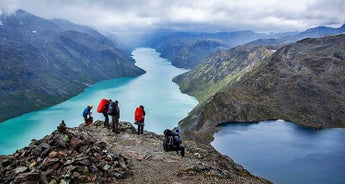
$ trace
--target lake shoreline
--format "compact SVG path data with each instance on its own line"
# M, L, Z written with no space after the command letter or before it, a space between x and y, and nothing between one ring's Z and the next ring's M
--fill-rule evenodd
M250 172L255 175L266 178L274 183L285 183L289 184L306 183L313 183L317 184L330 183L341 183L345 181L345 178L341 171L345 169L345 163L338 162L345 159L345 151L341 148L345 147L345 143L341 141L345 139L345 130L341 128L329 128L317 129L300 125L282 120L274 121L270 120L256 123L229 123L218 126L219 131L213 135L214 139L210 144L219 152L232 158L235 162L240 164ZM291 179L291 175L296 176ZM267 168L271 168L269 172ZM332 173L328 172L332 169Z
M176 127L179 120L184 118L197 103L196 99L180 92L178 85L172 82L172 78L177 75L186 71L185 69L174 68L168 60L159 57L159 53L151 48L138 48L132 52L133 57L136 61L136 65L147 72L143 75L137 76L111 79L98 82L84 89L81 93L53 106L21 115L15 118L6 121L0 124L0 154L8 154L12 153L17 149L24 147L29 144L32 139L39 139L53 131L61 120L64 120L67 126L72 127L76 127L83 122L82 112L88 104L96 107L102 98L118 100L121 113L120 120L133 122L134 119L133 114L136 107L140 105L144 105L147 112L145 129L161 134L165 129L169 128ZM96 112L95 108L92 110L94 119L104 120L103 114Z

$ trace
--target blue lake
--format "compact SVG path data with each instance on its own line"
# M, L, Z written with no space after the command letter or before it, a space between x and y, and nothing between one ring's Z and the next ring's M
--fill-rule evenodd
M146 70L146 74L136 77L121 78L103 81L89 87L82 93L60 104L41 110L25 114L19 117L0 123L0 154L10 154L30 143L31 139L40 139L54 131L62 119L70 127L79 126L83 121L82 112L87 105L91 104L96 107L101 98L118 100L121 111L120 120L133 122L133 115L135 108L139 105L144 105L147 113L145 129L160 134L167 128L174 128L198 103L196 99L181 93L177 85L171 81L173 77L187 71L173 67L169 61L161 58L155 50L148 48L139 48L132 52L136 65ZM221 131L216 134L212 145L223 154L228 155L255 175L266 178L276 183L288 184L309 183L345 183L345 129L332 129L314 130L283 121L271 121L252 124L230 124L222 127ZM94 119L104 120L103 116L93 109Z
M318 130L299 126L289 122L281 121L269 121L251 124L242 123L238 124L229 124L222 126L220 131L215 135L215 139L211 144L221 153L227 155L250 171L252 174L266 178L275 183L290 184L302 184L306 183L321 184L341 184L345 183L345 129L338 128Z
M0 123L0 154L10 154L23 147L28 145L32 139L40 139L54 131L61 121L64 120L68 127L75 127L80 125L83 121L82 112L86 106L90 104L94 105L93 114L94 120L104 120L103 115L96 112L96 108L101 98L118 100L121 113L120 116L120 121L128 121L133 122L135 108L140 105L145 106L146 115L145 120L145 129L151 131L162 134L164 129L176 127L178 122L184 118L198 102L195 98L181 93L177 84L172 82L172 78L177 75L186 72L186 70L173 67L169 61L159 57L159 53L152 49L146 48L139 48L132 52L133 57L136 61L136 65L147 71L147 73L137 77L121 78L103 81L96 84L88 88L82 93L60 104L41 110L25 114L19 117Z

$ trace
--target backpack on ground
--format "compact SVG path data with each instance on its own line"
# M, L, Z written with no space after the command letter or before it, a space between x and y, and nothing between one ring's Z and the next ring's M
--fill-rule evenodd
M178 154L178 151L181 151L181 156L184 156L185 152L185 148L180 144L182 144L182 140L180 136L169 129L165 129L163 133L164 133L163 148L166 151L176 151Z
M163 147L165 151L168 151L173 150L174 145L173 144L173 138L174 134L171 130L167 129L165 131L164 129L164 134Z
M91 125L93 122L93 117L91 115L87 120L86 124L89 125Z

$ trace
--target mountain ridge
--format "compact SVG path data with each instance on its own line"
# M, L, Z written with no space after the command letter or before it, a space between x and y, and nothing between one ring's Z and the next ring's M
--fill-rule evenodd
M317 128L340 127L345 127L345 101L344 97L345 79L344 69L345 61L345 34L340 34L318 38L309 38L284 46L274 53L270 57L263 61L253 70L243 75L229 87L219 91L193 109L186 118L179 122L179 125L185 129L187 133L195 133L202 139L208 142L212 140L212 135L218 130L215 126L220 123L230 122L254 122L275 119L281 119L297 123L305 126ZM214 133L207 133L209 131Z
M187 32L163 33L156 35L152 36L152 38L144 39L151 44L148 44L152 47L156 48L161 54L165 58L171 60L172 64L177 67L189 69L193 68L199 64L206 57L211 53L216 51L220 49L224 49L229 48L240 45L259 38L265 38L268 34L256 33L252 31L244 30L243 31L225 32L208 33L202 32L195 32L191 33Z
M194 96L201 102L206 100L217 92L231 85L232 81L238 80L242 75L242 74L254 69L258 63L267 58L270 57L273 52L261 46L247 46L239 46L226 50L220 50L214 53L209 55L201 64L197 66L192 70L177 76L173 78L174 82L178 83L182 92Z
M292 35L283 36L276 38L272 38L255 40L251 42L247 43L247 45L261 45L276 49L282 46L307 38L316 38L321 37L338 34L345 32L345 24L343 24L343 25L337 28L328 27L324 26L320 26L312 28L310 28L302 32L297 33Z
M74 23L64 22L57 25L52 21L40 18L22 10L18 10L13 14L0 16L1 23L0 28L0 51L0 70L2 71L0 75L0 95L1 99L7 99L0 102L0 122L15 117L24 113L50 106L61 102L81 92L88 86L102 80L120 77L136 76L144 73L145 71L135 66L134 60L109 39L103 36L96 31L86 27L72 24ZM67 27L60 27L64 25Z
M304 31L300 32L270 33L257 33L253 31L243 30L243 31L207 33L203 32L176 32L172 33L168 32L156 33L143 40L149 43L148 45L157 49L163 57L170 60L174 66L182 68L191 69L201 63L208 55L221 49L229 49L240 45L265 46L270 49L276 49L287 44L295 42L302 39L310 37L314 38L341 33L345 31L345 23L342 27L336 28L321 26L310 28ZM202 42L202 45L194 44L197 42ZM206 44L212 40L213 44Z

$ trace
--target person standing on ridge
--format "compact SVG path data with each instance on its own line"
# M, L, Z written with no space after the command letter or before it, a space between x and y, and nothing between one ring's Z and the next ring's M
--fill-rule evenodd
M112 101L110 98L106 103L104 107L103 106L102 114L103 114L105 118L104 125L105 128L110 128L109 121L109 117L107 111L108 113L109 105Z
M112 131L117 133L121 133L119 131L119 123L120 113L120 109L118 105L118 101L116 100L115 102L111 102L109 105L108 111L107 113L112 116Z
M135 124L139 125L138 126L138 135L143 134L144 125L144 121L146 113L144 109L144 106L140 105L140 106L136 108L134 115L135 120Z
M93 107L93 105L88 105L84 110L82 114L84 118L85 123L87 124L88 120L91 116L91 111Z

